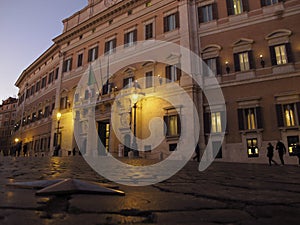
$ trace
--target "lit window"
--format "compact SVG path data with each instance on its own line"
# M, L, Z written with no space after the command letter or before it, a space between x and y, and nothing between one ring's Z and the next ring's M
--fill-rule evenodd
M252 108L238 109L239 130L251 130L263 128L262 127L261 108L259 107L255 107L257 108Z
M175 115L168 115L164 116L164 119L166 131L166 136L169 137L176 137L180 136L180 118L178 114L173 114Z
M248 52L243 52L234 54L234 59L235 69L236 73L238 71L247 71L254 68L253 58L252 51L246 51Z
M211 132L214 133L222 132L222 127L221 116L221 112L212 112L211 115Z
M293 61L292 58L291 47L290 43L285 43L287 44L283 44L275 46L270 46L270 53L271 57L272 65L281 65L289 63Z
M294 105L292 104L287 104L289 105L284 105L284 112L285 116L286 126L290 127L291 126L295 126L295 112Z
M164 17L164 32L168 32L176 29L179 28L179 14L178 12L173 14L172 14Z
M276 109L278 125L280 127L289 127L298 126L300 123L300 102L297 103L283 104L284 105L280 104L276 105Z
M293 151L296 146L299 142L299 136L289 136L287 137L288 147L288 151L289 155L294 155L294 151Z
M134 45L136 43L137 39L137 30L133 30L133 31L128 32L124 34L124 43L125 47L129 47Z
M253 139L247 139L247 151L249 159L251 157L258 157L259 155L258 143L256 138L251 138Z
M250 66L249 65L248 53L240 53L239 56L240 70L242 71L249 70Z
M166 66L166 76L167 82L174 82L180 80L181 72L181 71L178 67L177 65L168 65L170 66Z
M243 10L242 0L233 0L234 12L235 15L240 14L244 11Z
M228 15L237 15L243 13L243 12L248 10L248 0L228 0L226 1L227 3L227 7Z
M287 62L287 56L286 52L285 45L282 45L274 47L276 57L277 65L284 64L288 63Z

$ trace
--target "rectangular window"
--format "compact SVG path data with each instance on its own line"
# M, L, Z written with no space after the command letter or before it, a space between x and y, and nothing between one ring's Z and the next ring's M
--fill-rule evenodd
M282 104L277 104L276 107L277 118L278 126L281 127L292 127L300 125L300 102L296 102L298 103Z
M293 61L292 56L291 46L290 43L285 43L287 44L283 44L275 46L270 46L270 53L272 65L281 65L289 63Z
M43 77L42 79L41 88L45 88L46 87L46 83L47 77Z
M82 53L78 55L77 62L77 67L81 67L83 64L83 53Z
M171 152L176 150L177 148L177 144L175 143L171 144L169 144L169 151L171 151Z
M238 114L239 130L250 130L261 129L262 127L262 121L261 108L259 107L252 107L254 108L250 108L238 109Z
M164 32L168 32L176 29L179 28L179 12L177 12L175 13L164 17Z
M36 113L37 112L33 112L32 115L32 122L35 122L37 118Z
M213 133L217 133L222 132L222 125L221 112L212 112L211 115L211 132Z
M153 87L153 72L151 71L147 72L146 72L145 76L146 78L146 82L145 87L148 88Z
M261 6L266 6L276 4L279 2L283 1L281 0L261 0Z
M43 118L43 112L41 108L39 111L38 109L38 119L39 119Z
M55 71L55 80L59 79L58 78L59 72L59 67L57 67Z
M274 48L276 57L276 61L277 65L284 64L288 63L287 62L287 57L285 45L281 45L279 46L275 46Z
M227 6L228 15L237 15L242 13L246 11L248 11L248 0L226 0Z
M258 142L256 138L251 138L253 139L247 139L247 149L248 157L250 158L254 157L258 157L259 155Z
M214 16L213 4L209 4L211 5L208 5L201 7L198 8L198 17L199 23L208 22L213 20L216 19Z
M134 78L132 77L128 77L130 78L125 78L123 81L123 88L128 88L133 87Z
M204 60L205 64L204 66L203 64L203 70L204 76L215 76L219 74L220 74L220 68L219 70L220 65L219 63L219 59L218 57L216 58L206 59Z
M133 46L137 40L137 31L135 28L135 30L128 32L124 34L124 46L127 47Z
M165 127L166 129L165 131L166 137L179 137L181 132L180 123L180 116L177 114L173 114L175 115L168 115L164 116Z
M113 39L106 42L105 43L105 54L113 54L111 53L115 52L116 46L116 38Z
M67 109L68 103L68 97L62 97L60 101L60 109L62 110L63 109Z
M295 126L296 125L295 120L295 111L294 104L285 104L287 105L283 105L285 118L285 122L287 127Z
M44 112L44 116L45 118L49 116L51 114L50 107L51 106L46 106Z
M31 94L32 96L35 92L35 88L34 84L31 88Z
M72 67L72 58L68 58L70 59L65 60L63 64L63 72L67 72L71 71Z
M53 82L54 78L54 71L53 71L49 73L48 78L48 84L51 84Z
M97 59L98 57L98 46L91 49L89 49L88 54L88 62L91 62Z
M294 149L299 142L299 136L289 136L287 137L288 147L288 151L289 155L294 155L293 149Z
M234 56L235 71L237 72L240 71L247 71L254 68L253 58L253 54L252 51L246 51L248 52L235 53Z
M166 76L167 82L174 82L180 80L181 72L181 71L178 67L177 65L168 65L168 67L167 65L165 69L166 73Z
M249 53L241 53L240 52L239 57L240 71L245 71L250 69L248 54Z
M145 25L145 40L147 40L153 38L154 34L153 36L153 23L148 23L150 24Z

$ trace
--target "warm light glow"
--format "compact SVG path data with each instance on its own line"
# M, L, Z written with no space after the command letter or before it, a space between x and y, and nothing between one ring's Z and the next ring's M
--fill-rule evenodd
M15 143L17 143L19 142L19 138L15 138L14 142L15 140Z
M224 63L227 65L230 63L227 61Z
M56 116L57 116L57 117L58 122L61 118L62 115L59 111Z
M260 55L261 60L263 57L263 55Z
M138 99L138 94L133 94L131 98L133 104L137 103Z

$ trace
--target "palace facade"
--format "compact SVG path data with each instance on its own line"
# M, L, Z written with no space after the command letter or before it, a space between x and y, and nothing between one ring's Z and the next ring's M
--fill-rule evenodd
M5 100L3 100L1 105L0 106L0 156L2 155L6 156L10 154L11 153L10 151L12 147L15 143L15 141L18 142L18 140L15 140L11 139L13 133L16 120L16 112L17 104L18 100L16 98L10 97Z
M47 50L22 73L16 83L19 91L15 137L20 139L26 145L30 155L52 155L56 146L61 145L60 155L69 155L73 149L80 149L82 154L107 154L127 156L135 149L144 150L132 152L142 157L163 159L167 157L187 140L194 143L198 142L202 152L210 139L216 160L232 162L266 163L266 147L269 142L276 144L277 140L282 140L286 145L288 152L285 157L287 163L296 164L297 160L292 153L292 147L299 141L300 131L300 28L297 21L300 17L300 2L296 0L281 1L277 0L199 0L187 1L163 0L89 0L86 7L63 21L64 27L62 34L53 39L53 45ZM206 64L198 70L191 69L197 78L198 83L182 70L185 59L180 51L163 52L161 60L138 61L130 56L134 54L141 42L151 43L156 40L168 42L182 46L200 57ZM223 92L225 103L211 105L205 93L214 88L216 79ZM119 58L121 52L129 55L127 63L123 65ZM188 110L185 102L188 98L192 100L196 110ZM87 133L94 127L101 142ZM133 99L138 93L140 98ZM153 130L150 123L155 123ZM193 62L190 67L195 67Z

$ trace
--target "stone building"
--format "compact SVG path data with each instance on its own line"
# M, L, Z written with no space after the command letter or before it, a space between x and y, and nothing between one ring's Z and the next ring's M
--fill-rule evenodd
M217 0L180 1L168 0L89 0L86 7L63 21L64 27L62 34L53 39L54 44L23 72L16 83L20 90L18 106L18 130L15 135L21 138L23 143L28 144L31 155L53 155L54 146L61 145L61 155L68 155L73 148L79 147L83 154L104 154L108 152L117 156L124 145L122 155L127 156L131 149L145 150L138 155L143 157L156 158L166 158L179 146L199 142L202 152L208 143L212 146L213 153L220 161L261 163L266 161L266 147L268 142L275 144L280 138L288 148L288 153L285 157L288 163L297 163L290 149L299 141L300 114L299 61L300 41L297 20L300 16L300 3L296 0L279 1L275 0L229 0L225 1ZM206 64L198 62L186 63L185 55L180 51L161 51L154 58L163 55L164 59L139 61L132 57L139 48L157 40L177 44L200 56ZM226 104L210 104L208 96L215 85L216 79L223 92ZM196 110L186 110L186 99L191 99ZM127 54L129 61L123 65L119 57ZM182 68L191 67L193 78ZM88 133L92 127L97 132L96 137ZM153 131L150 125L153 121L153 117L157 119ZM183 93L179 90L184 90L185 98L180 97ZM135 94L139 94L139 99L134 99ZM158 145L153 140L160 140ZM98 136L104 146L99 143ZM174 100L177 104L170 104Z
M17 99L12 97L10 97L7 99L2 101L2 103L0 106L0 148L1 152L0 154L2 154L6 156L10 154L10 150L13 145L15 144L14 141L18 141L19 140L14 140L12 139L12 135L14 131L15 121L16 117Z

